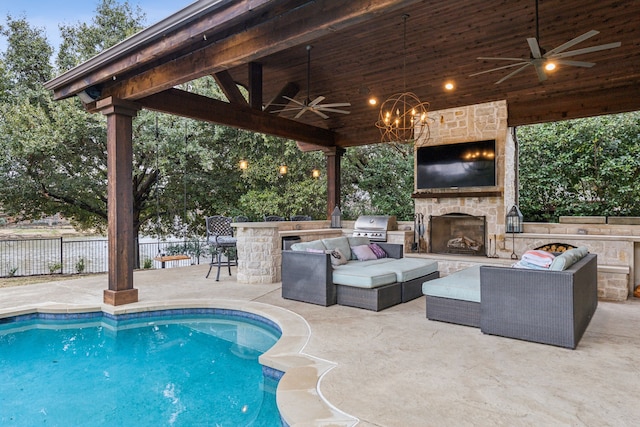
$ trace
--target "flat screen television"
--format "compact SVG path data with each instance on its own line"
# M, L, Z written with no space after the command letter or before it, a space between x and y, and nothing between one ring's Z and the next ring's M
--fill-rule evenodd
M485 140L472 142L423 147L417 148L416 159L417 168L416 179L417 189L429 189L496 186L496 167L495 140Z

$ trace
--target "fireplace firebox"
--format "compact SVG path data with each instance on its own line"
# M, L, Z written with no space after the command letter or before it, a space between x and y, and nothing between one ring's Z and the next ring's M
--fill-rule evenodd
M486 216L476 216L460 213L450 213L439 216L430 216L429 221L429 249L430 253L450 254L480 256L486 256Z

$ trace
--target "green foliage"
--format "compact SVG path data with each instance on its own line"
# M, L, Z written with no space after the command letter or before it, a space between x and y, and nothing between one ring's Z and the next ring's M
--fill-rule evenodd
M8 277L15 277L18 270L18 267L12 267L7 269L8 273Z
M49 273L52 274L56 273L57 271L61 271L62 267L62 263L58 262L52 262L48 264Z
M640 172L640 112L636 112L537 125L519 127L517 133L520 152L520 207L527 221L555 221L559 216L572 215L628 216L640 216L640 206L636 203L640 198L640 186L638 179Z
M151 269L153 266L153 260L150 258L146 257L143 261L143 268L146 269Z
M414 166L413 145L403 145L393 146L385 144L373 145L349 148L343 160L342 171L342 187L343 201L342 208L343 218L354 219L360 215L377 214L395 215L398 220L413 220L414 204L411 197L414 187Z
M144 28L145 15L139 7L132 7L128 1L121 3L115 0L104 0L96 7L96 14L90 24L80 22L73 25L59 25L63 40L56 61L59 72L64 72L86 61L102 51L116 44Z
M83 257L80 257L77 262L76 261L75 268L77 273L80 274L84 273L85 269L86 269L85 260Z

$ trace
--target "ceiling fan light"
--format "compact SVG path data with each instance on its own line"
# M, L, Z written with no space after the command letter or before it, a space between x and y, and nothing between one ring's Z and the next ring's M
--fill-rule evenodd
M552 71L556 69L556 64L552 61L547 61L544 67L546 71Z

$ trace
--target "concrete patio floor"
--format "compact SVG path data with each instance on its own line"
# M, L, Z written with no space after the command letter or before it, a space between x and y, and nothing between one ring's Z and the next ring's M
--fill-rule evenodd
M482 334L479 329L426 320L423 297L378 313L341 306L323 307L281 299L279 284L263 285L240 285L223 271L220 282L204 278L208 265L161 270L135 272L135 286L139 291L139 304L145 305L215 300L263 303L288 310L305 318L312 332L303 352L336 365L321 377L319 392L331 405L359 420L359 426L628 426L637 425L640 415L637 393L640 382L640 301L632 300L622 303L600 302L594 317L576 351ZM107 283L106 274L70 280L4 288L0 288L0 316L23 307L61 307L100 306ZM347 425L324 420L305 425Z

